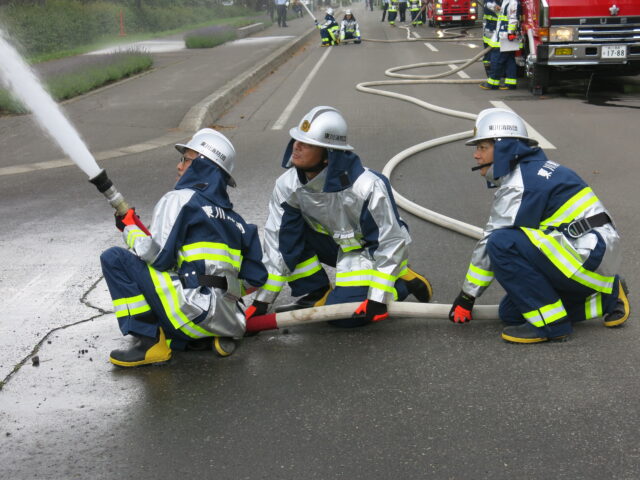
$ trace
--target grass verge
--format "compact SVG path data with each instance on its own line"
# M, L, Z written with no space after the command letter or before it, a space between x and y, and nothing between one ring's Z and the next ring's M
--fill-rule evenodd
M195 33L185 36L185 45L187 49L204 48L211 48L229 41L236 39L236 33L234 29L230 31L226 31L207 33Z
M153 60L150 54L137 51L126 51L103 56L99 63L82 67L73 72L57 75L46 79L46 88L55 100L59 101L71 98L149 69L153 66ZM0 114L21 114L28 113L27 109L6 90L0 88Z

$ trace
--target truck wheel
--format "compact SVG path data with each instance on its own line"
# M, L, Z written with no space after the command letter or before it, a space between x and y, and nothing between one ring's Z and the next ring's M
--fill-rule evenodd
M532 95L538 96L545 93L549 85L549 72L548 68L539 65L535 65L533 69L532 74L529 80L529 84Z

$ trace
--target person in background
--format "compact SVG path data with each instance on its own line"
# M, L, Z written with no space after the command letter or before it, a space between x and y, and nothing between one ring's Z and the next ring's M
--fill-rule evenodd
M346 10L340 26L340 41L342 42L346 40L354 40L354 43L358 44L361 43L361 36L358 24L350 9Z

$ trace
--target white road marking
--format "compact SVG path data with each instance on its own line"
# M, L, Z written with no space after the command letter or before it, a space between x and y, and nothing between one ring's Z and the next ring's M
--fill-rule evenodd
M471 77L462 70L457 72L456 72L459 77L466 79L470 78ZM459 67L450 63L449 67L453 70Z
M525 121L526 128L528 133L530 137L535 139L539 141L539 146L545 149L556 149L556 147L544 137L528 123ZM506 110L515 111L507 106L505 102L499 101L489 101L494 107L508 109Z
M435 47L435 46L430 43L425 42L424 45L428 47L431 51L436 52L440 51Z
M311 82L324 62L331 50L331 48L327 48L327 49L320 59L301 85L296 93L280 116L272 126L272 130L281 130L287 121Z

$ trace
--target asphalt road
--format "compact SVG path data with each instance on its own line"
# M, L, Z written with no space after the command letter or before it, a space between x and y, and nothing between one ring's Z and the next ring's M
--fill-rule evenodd
M0 475L4 478L100 479L201 477L227 479L545 478L635 479L640 469L638 402L639 327L634 314L623 328L606 330L598 319L578 326L569 342L526 346L508 345L499 339L500 321L475 321L465 327L431 319L391 320L356 330L342 330L319 324L247 337L233 356L222 360L201 352L177 353L168 366L123 370L108 363L108 352L129 342L120 335L99 270L98 254L105 248L121 242L109 209L77 168L67 167L0 177L2 270L0 280L3 302L13 306L0 317L4 347L0 367L4 379L23 358L27 359L0 391ZM393 155L415 143L472 128L473 122L437 114L397 100L356 92L358 82L386 79L383 71L397 65L468 58L476 52L467 43L433 43L434 51L422 42L349 44L322 50L314 40L215 122L237 147L237 189L231 193L237 211L261 227L266 219L266 206L290 129L312 106L327 104L340 108L349 123L349 141L367 165L380 171ZM613 84L593 85L589 103L584 96L584 85L574 81L535 99L524 88L511 92L484 92L475 85L420 85L387 87L438 105L473 113L492 106L491 101L504 101L553 145L547 156L578 171L610 209L621 233L626 254L622 272L630 285L632 308L637 310L639 232L632 213L640 201L636 171L637 141L630 127L637 124L640 94L623 94ZM470 169L472 150L459 142L418 154L402 163L390 178L396 190L419 204L479 227L486 221L492 193ZM433 282L436 302L449 304L460 289L474 241L403 213L412 230L410 264ZM108 174L146 220L158 198L174 184L177 155L171 146L109 160ZM403 38L407 31L380 23L378 13L356 10L365 38ZM322 65L280 130L272 129L311 71L322 60ZM105 126L101 146L119 145L123 125ZM496 304L502 293L497 283L478 302ZM28 352L43 337L38 366L32 366ZM472 78L483 78L479 63L466 70ZM423 27L418 34L428 36L433 29Z

